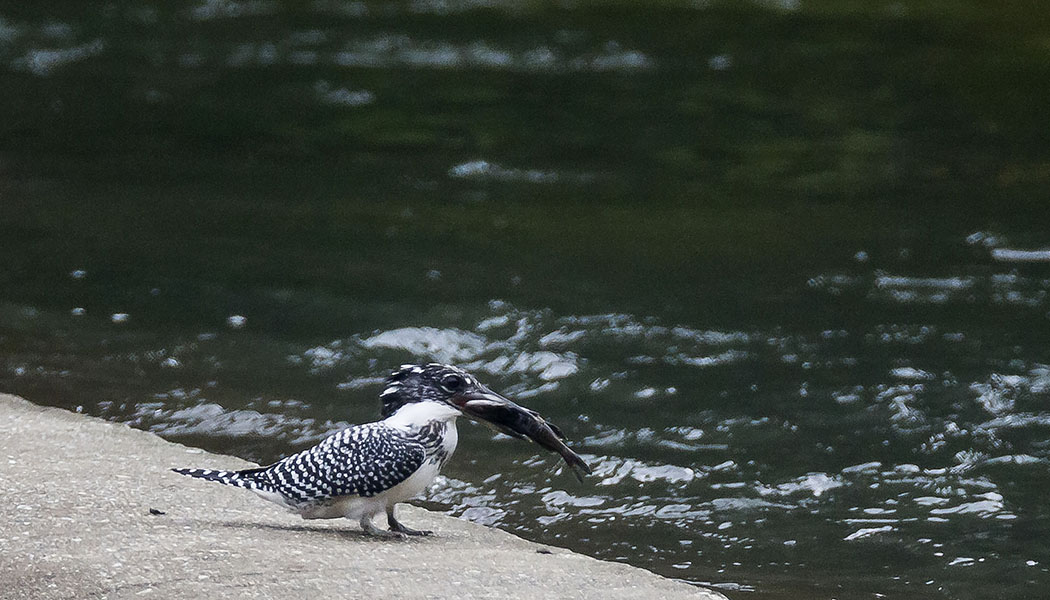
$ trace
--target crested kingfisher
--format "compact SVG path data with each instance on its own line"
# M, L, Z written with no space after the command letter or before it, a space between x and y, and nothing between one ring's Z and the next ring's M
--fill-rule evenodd
M560 441L565 436L533 411L525 409L487 388L470 374L454 366L435 363L424 365L404 365L386 379L386 386L379 396L382 403L382 421L348 427L329 436L316 445L268 466L237 471L173 468L177 473L251 490L265 499L292 510L306 519L346 518L358 521L365 532L377 536L428 535L433 532L410 529L395 519L395 505L423 493L455 451L458 439L455 421L461 413L514 436L533 439L544 447L560 452L578 476L590 468ZM376 528L373 518L385 512L390 531Z

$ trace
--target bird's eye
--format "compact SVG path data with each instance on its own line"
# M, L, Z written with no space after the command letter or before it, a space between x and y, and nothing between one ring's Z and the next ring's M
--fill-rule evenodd
M441 380L441 386L446 390L450 392L454 392L462 390L466 385L465 379L461 376L454 374L445 375Z

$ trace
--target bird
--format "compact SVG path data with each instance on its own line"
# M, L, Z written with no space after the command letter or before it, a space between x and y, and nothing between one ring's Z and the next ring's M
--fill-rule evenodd
M460 414L482 421L489 415L498 415L490 425L519 437L535 438L536 420L545 423L539 415L514 403L489 389L469 373L452 365L431 363L424 365L404 364L385 379L385 387L379 396L382 404L380 421L348 427L331 435L316 445L268 466L234 471L186 468L171 469L180 474L250 490L265 499L297 513L305 519L347 518L358 522L365 533L375 536L425 536L434 532L409 528L396 519L395 506L420 494L430 485L455 451L459 439L455 421ZM373 520L385 511L389 530L379 529ZM524 410L536 418L514 420L507 416ZM518 420L530 423L530 430L515 431ZM586 465L576 454L565 448L588 471ZM580 476L578 465L573 469Z

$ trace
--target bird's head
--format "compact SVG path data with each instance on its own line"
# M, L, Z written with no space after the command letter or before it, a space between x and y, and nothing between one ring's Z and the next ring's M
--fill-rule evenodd
M386 379L386 387L380 395L382 403L382 418L388 418L405 405L418 402L441 402L463 412L467 402L490 402L496 404L514 405L510 401L490 390L482 384L472 375L454 366L437 363L424 365L403 365Z

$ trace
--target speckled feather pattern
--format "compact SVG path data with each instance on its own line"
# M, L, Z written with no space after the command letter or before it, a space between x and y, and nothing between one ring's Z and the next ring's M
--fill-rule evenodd
M197 469L177 469L178 473L235 486L278 493L285 498L289 506L302 509L342 496L373 496L393 487L406 479L425 462L429 456L442 463L449 457L441 456L439 424L430 424L410 433L379 422L350 427L332 435L314 447L285 458L265 468L236 471L221 471Z

